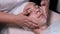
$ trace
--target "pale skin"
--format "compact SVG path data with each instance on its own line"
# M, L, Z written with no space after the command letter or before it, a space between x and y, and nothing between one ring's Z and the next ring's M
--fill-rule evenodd
M39 9L38 6L33 3L29 5L29 7L27 9L25 9L25 12L26 14L30 12L30 15L29 16L32 19L33 18L36 19L37 23L39 23L39 28L32 29L32 30L35 34L40 34L44 30L47 28L47 24L46 23L47 23L47 18L48 18L48 10L50 10L48 9L49 8L48 1L47 0L41 0L41 5ZM30 7L31 9L29 9ZM27 9L28 9L28 10ZM31 12L30 12L31 11Z
M35 34L40 34L40 30L41 30L41 28L36 28L36 27L43 26L41 25L41 21L40 20L42 19L40 17L41 14L40 14L41 12L39 12L40 10L37 8L37 6L35 8L37 9L34 9L34 8L32 9L33 12L31 12L30 16L28 17L27 17L25 12L22 13L16 16L15 15L7 14L7 13L0 12L0 23L4 23L4 24L16 24L20 26L26 26L26 27L33 28L33 30L32 31L35 32ZM42 5L40 9L42 9L41 11L45 8L42 8L43 6ZM46 15L46 13L43 13L44 15ZM43 25L44 23L42 23ZM36 28L35 30L34 28ZM38 10L36 11L36 10ZM32 15L32 14L34 14ZM43 28L44 29L44 27ZM33 9L34 9L34 10ZM36 13L37 12L37 13ZM32 17L31 17L32 16ZM35 16L35 17L34 16ZM40 24L39 23L40 23ZM32 25L32 26L31 26Z
M26 26L26 27L31 27L31 28L39 27L39 25L38 25L37 21L35 19L32 19L24 15L24 13L22 13L18 15L11 15L11 14L7 14L7 13L0 12L0 23L3 23L3 24L15 24L19 26ZM32 25L32 27L31 26L28 26L28 25ZM27 24L29 24L27 25Z
M0 12L0 23L7 24L15 24L21 26L26 26L27 27L32 28L39 27L39 26L36 20L34 19L28 18L30 17L24 16L27 14L23 13L22 13L18 15L14 15L2 12ZM31 27L30 25L31 25L33 26ZM28 25L29 25L29 26L28 26Z
M16 16L15 15L7 14L8 13L0 12L0 23L4 23L4 24L16 24L20 26L25 26L31 28L39 27L39 21L38 21L40 19L30 18L30 16L29 17L25 16L26 15L26 13L22 13ZM33 9L32 11L35 11L35 13L40 10L38 9L38 6L35 6L36 9L32 8ZM36 15L36 17L40 15L38 12L37 15L35 14ZM30 25L32 25L32 27ZM36 11L36 10L38 10ZM33 12L32 13L33 13ZM33 16L32 16L33 17Z
M48 1L46 0L42 0L41 3L41 10L39 11L43 11L43 14L45 17L46 20L48 16L48 9L49 11L48 6L49 8ZM38 29L39 28L32 30L36 33L34 34L39 34L48 27L47 26L45 23L45 25L41 27ZM43 19L42 17L41 19L39 20ZM44 22L45 21L41 22L44 23ZM41 17L43 16L39 16Z

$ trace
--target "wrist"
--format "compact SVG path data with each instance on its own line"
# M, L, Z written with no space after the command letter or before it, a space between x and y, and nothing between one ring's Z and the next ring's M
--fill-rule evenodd
M21 20L20 16L21 17L20 15L16 15L13 19L13 24L20 25Z

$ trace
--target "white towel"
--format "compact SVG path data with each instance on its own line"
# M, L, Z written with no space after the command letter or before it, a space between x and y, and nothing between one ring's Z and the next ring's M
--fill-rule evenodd
M23 4L18 6L11 11L10 14L18 15L18 14L22 13L25 7L29 2L27 2L23 3Z
M7 11L6 12L10 11L17 6L18 6L25 2L29 2L29 0L0 0L0 11L5 11L3 12Z

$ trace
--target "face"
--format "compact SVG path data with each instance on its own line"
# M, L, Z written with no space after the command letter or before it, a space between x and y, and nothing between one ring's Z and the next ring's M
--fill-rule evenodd
M25 12L28 13L33 12L31 13L39 11L39 6L32 2L29 3L29 5L28 3L24 9Z
M34 3L29 3L25 8L24 10L26 11L26 13L30 13L30 15L29 16L30 18L35 18L38 17L37 21L42 25L42 24L45 24L47 20L46 20L46 18L45 18L47 15L45 16L46 13L46 10L47 8L46 8L47 6L43 6L40 9L39 6ZM43 11L42 10L43 10ZM31 12L31 13L30 12ZM37 14L36 13L37 13Z

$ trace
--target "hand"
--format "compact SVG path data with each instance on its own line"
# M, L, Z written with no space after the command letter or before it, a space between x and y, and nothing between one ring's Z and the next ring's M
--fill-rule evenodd
M31 30L36 34L41 34L41 32L43 32L47 27L47 25L45 25L39 28L33 29Z
M41 0L41 2L40 13L41 13L39 19L41 20L39 21L43 20L43 24L44 24L44 20L43 19L45 19L45 21L48 17L48 9L49 11L48 7L49 9L49 4L47 0ZM44 25L44 26L39 27L41 28L37 28L32 30L35 34L39 34L48 27L46 26L48 25Z
M31 14L30 12L29 18L35 19L39 26L39 28L44 25L45 25L47 20L43 14L44 13L38 12L34 12L34 10Z
M40 2L41 5L40 10L41 8L40 12L41 10L46 18L48 17L49 5L49 1L47 0L41 0L41 4Z
M32 28L39 27L37 22L33 19L28 17L21 13L22 14L20 14L16 16L16 20L15 23L20 26L24 26L30 28Z
M40 12L38 6L37 9L35 7L32 11L32 7L30 10L31 11L29 16L30 18L34 18L37 22L38 23L40 24L38 25L42 25L46 23L48 15L48 7L49 9L48 1L46 0L41 0L41 3ZM28 10L27 12L29 12ZM34 6L35 6L35 5L34 4ZM35 10L34 11L34 9L35 9Z

